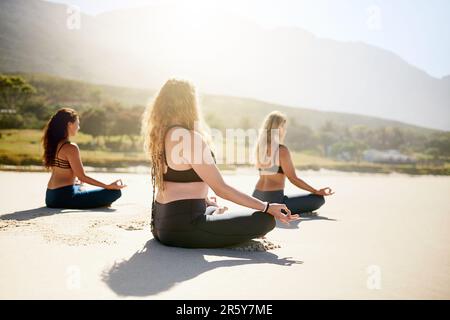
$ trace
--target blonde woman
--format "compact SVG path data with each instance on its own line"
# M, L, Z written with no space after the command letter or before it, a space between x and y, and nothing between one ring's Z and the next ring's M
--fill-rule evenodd
M224 247L244 242L254 238L263 236L275 227L275 218L285 223L299 219L297 215L291 215L285 204L264 202L240 192L224 181L215 163L214 155L210 149L207 136L198 105L195 87L188 81L170 78L159 91L153 103L145 111L143 119L143 132L145 149L151 161L151 173L153 182L152 231L154 238L166 245L193 248L205 248ZM256 211L243 210L209 215L208 205L218 205L207 197L210 186L217 196L235 203L255 210ZM157 192L155 199L155 188Z
M274 111L266 116L261 127L256 150L256 166L259 171L260 176L252 196L264 201L282 203L286 204L290 211L296 213L307 213L312 212L320 208L326 202L324 197L334 194L330 188L315 189L297 176L289 150L283 143L287 130L287 120L286 116L278 111ZM286 176L292 184L311 193L307 195L284 196L284 192Z

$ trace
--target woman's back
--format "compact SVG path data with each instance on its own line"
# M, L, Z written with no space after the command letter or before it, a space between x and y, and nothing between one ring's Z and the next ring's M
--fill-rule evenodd
M191 144L182 143L182 147L194 145L193 141L194 133L180 126L175 126L168 129L164 140L165 142L164 149L166 162L164 170L165 179L163 179L164 193L157 192L156 201L163 203L167 203L173 201L185 199L197 199L206 198L208 193L208 185L202 181L190 181L179 182L173 177L183 177L196 175L194 170L194 173L192 167L189 163L185 163L184 159L180 156L175 159L173 159L175 148L179 149L178 141L171 138L176 136L173 134L181 135L185 139L190 139ZM189 154L188 150L183 150L183 154ZM187 180L185 179L179 179L179 181ZM189 153L193 156L195 154ZM176 180L174 181L167 181L169 180ZM191 179L195 180L199 179Z
M255 188L262 191L270 191L284 189L285 185L285 175L281 173L276 173L272 174L262 174L260 175Z
M55 155L54 164L51 168L52 174L50 179L48 183L48 188L53 189L74 184L75 180L75 176L67 157L67 153L70 147L70 141L61 141L57 147L57 151Z
M284 189L285 185L285 179L286 177L281 165L282 159L282 152L280 152L283 148L287 148L283 145L279 145L276 152L273 156L274 157L272 161L275 165L268 167L257 166L259 173L259 179L255 187L257 189L263 191L270 191ZM270 145L268 148L270 153Z

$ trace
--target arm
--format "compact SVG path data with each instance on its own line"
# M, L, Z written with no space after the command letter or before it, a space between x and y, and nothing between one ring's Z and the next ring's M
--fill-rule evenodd
M309 185L297 176L295 170L289 150L284 146L280 146L280 163L283 170L286 176L290 182L299 188L310 192L315 194L319 191Z
M203 141L203 137L199 133L185 129L177 129L177 134L178 140L169 138L170 134L167 135L165 143L168 148L168 153L173 153L178 157L177 162L190 165L203 181L209 185L216 195L222 198L250 208L262 211L265 209L265 203L255 198L249 196L237 190L225 183L212 157L209 146Z
M80 181L96 186L107 189L116 189L112 186L117 183L114 183L107 185L90 177L86 175L84 169L81 159L79 149L77 145L72 143L62 148L66 148L66 155L72 169L75 175Z
M226 183L220 173L220 172L215 164L205 160L206 164L191 164L192 167L201 178L209 185L216 195L222 198L243 206L261 211L265 211L266 203L259 200L239 191ZM206 153L204 157L207 157Z
M267 203L243 193L229 185L224 181L211 155L210 149L198 133L191 133L191 141L195 141L192 139L201 139L201 143L191 143L192 149L190 154L193 155L194 151L201 152L203 156L202 161L197 162L185 157L186 162L190 164L194 170L200 177L203 181L207 183L215 193L217 195L222 198L233 202L240 205L260 211L264 211L266 207ZM299 218L298 215L292 215L289 209L283 204L274 204L269 205L267 212L284 223L288 223ZM194 150L194 145L201 146L201 150ZM287 214L286 216L282 210L284 210ZM192 155L190 158L196 159Z

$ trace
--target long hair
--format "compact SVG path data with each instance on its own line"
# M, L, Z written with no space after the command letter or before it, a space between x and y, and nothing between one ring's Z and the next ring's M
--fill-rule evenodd
M287 117L282 113L278 111L273 111L266 116L260 128L257 142L255 150L255 164L257 168L267 167L267 163L275 164L279 165L278 157L276 157L277 153L271 148L273 147L277 148L282 141L280 141L279 133L278 129L282 126L287 122Z
M164 168L164 143L165 135L170 126L177 124L181 125L190 130L193 130L201 134L207 144L210 139L208 132L209 129L204 122L198 103L198 99L195 87L190 81L174 78L170 78L162 87L156 95L152 103L148 105L143 115L141 129L144 141L144 149L151 163L151 172L153 183L153 190L157 189L164 192L163 176Z
M69 122L74 123L79 117L76 111L70 108L61 108L53 115L47 123L44 129L44 133L42 139L42 145L44 150L43 159L44 165L47 169L51 167L56 155L56 149L59 143L64 139L68 138L67 126Z

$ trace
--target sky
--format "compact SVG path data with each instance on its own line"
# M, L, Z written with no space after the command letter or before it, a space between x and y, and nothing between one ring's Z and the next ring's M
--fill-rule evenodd
M57 2L78 6L82 12L93 15L117 9L143 6L177 4L182 2L200 10L210 7L230 12L256 22L260 25L268 28L281 27L299 27L311 32L319 37L328 38L340 41L358 41L377 46L395 53L409 63L437 78L450 75L450 0L445 0L50 0Z

